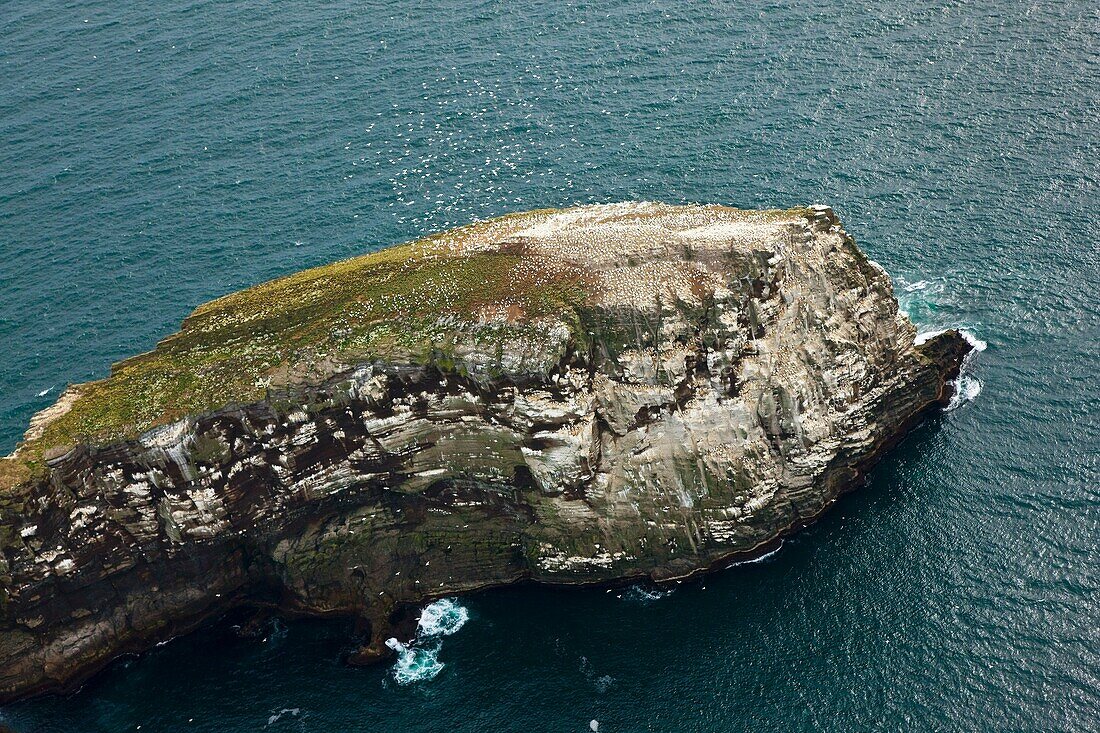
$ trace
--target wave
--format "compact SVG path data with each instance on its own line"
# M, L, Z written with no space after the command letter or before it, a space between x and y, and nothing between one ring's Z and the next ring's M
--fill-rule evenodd
M957 328L965 340L971 345L973 352L980 352L985 351L988 346L987 342L981 339L974 333L964 327ZM915 344L920 345L941 334L951 329L947 328L929 329L925 330L918 328L918 332L915 338Z
M444 664L437 659L441 646L439 642L429 646L416 646L416 641L408 645L402 643L395 638L390 638L385 642L388 647L396 652L398 656L392 671L394 679L398 684L403 685L434 679L444 668Z
M962 405L975 400L982 390L982 383L977 378L966 375L962 375L955 381L954 392L949 403L944 409L945 412L953 411Z
M733 562L726 566L726 569L753 564L763 563L777 555L783 547L784 542L781 540L775 549L764 553L756 557L750 559L737 561Z
M432 680L441 672L445 665L438 659L442 644L442 637L452 635L462 628L469 619L469 611L454 599L440 599L426 606L421 613L415 637L408 645L392 637L386 640L386 646L398 654L392 670L393 679L400 685Z
M979 338L971 331L965 328L961 328L960 332L972 347L975 352L981 352L986 350L988 346L987 342Z
M950 412L965 404L974 401L982 391L982 383L972 372L972 363L975 355L986 350L988 344L971 331L960 327L959 332L970 345L972 350L964 357L958 377L950 382L954 392L948 404L944 409L945 412ZM948 329L937 329L918 332L915 341L917 345L924 343Z
M959 375L953 382L953 394L949 403L945 408L945 412L950 412L965 404L974 401L982 391L982 382L972 374L972 363L975 355L985 350L989 344L966 329L960 329L960 332L972 347L972 351L967 354L960 367Z
M667 597L673 593L675 589L669 588L659 588L650 586L636 585L632 585L618 597L626 600L643 603L650 603Z
M297 718L301 710L300 708L285 708L276 713L271 714L267 722L267 726L271 726L280 720L285 714L289 714L293 717Z
M469 620L468 610L453 599L440 599L428 605L422 612L419 620L417 633L417 637L448 636L454 634Z

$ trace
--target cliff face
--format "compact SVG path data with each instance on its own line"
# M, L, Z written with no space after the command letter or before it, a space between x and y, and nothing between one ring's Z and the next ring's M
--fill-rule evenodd
M270 605L289 613L350 615L363 620L370 637L363 658L380 651L398 610L434 597L526 578L558 585L632 578L674 579L755 549L818 515L929 407L944 401L968 347L956 331L916 344L914 328L898 310L887 275L859 251L827 207L750 213L721 207L623 204L512 216L255 288L204 306L155 351L119 365L108 380L72 389L35 421L19 451L1 463L0 516L0 700L73 684L126 651L138 651L242 604Z

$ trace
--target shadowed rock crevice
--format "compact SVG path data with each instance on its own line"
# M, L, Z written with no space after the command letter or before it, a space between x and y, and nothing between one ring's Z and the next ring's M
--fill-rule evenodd
M241 607L356 619L365 643L349 660L360 664L388 653L383 640L408 630L418 604L435 597L523 580L562 585L683 577L758 551L822 512L931 407L945 402L968 346L956 331L916 344L914 326L898 310L887 274L862 254L827 207L751 213L723 207L635 203L512 215L259 286L200 307L159 349L116 366L109 379L72 389L35 422L17 453L2 462L0 500L0 700L71 686L111 661Z

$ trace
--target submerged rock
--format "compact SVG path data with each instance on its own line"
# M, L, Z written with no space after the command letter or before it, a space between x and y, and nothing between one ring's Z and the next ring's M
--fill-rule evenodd
M16 453L0 462L0 700L71 686L123 653L141 650L235 608L251 605L297 614L350 616L366 631L359 661L386 654L385 640L409 625L410 609L429 599L523 579L555 584L679 578L756 551L819 514L931 406L945 403L968 345L955 330L916 344L914 327L898 309L887 274L862 254L827 206L755 213L722 207L633 203L511 215L265 284L203 305L154 351L117 364L108 379L71 388L33 423Z

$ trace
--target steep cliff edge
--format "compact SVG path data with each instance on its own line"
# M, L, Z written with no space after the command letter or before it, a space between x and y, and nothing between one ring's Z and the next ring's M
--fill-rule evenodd
M122 653L143 649L236 607L265 604L293 614L339 614L361 619L370 639L361 657L379 653L399 610L433 597L525 579L554 584L594 583L629 577L678 578L755 549L817 516L931 406L945 402L969 345L953 330L916 345L914 327L898 310L887 274L862 254L827 207L758 212L719 207L632 203L510 215L251 288L204 305L155 350L116 365L108 379L68 389L55 406L36 416L18 451L0 462L0 701L74 684Z

